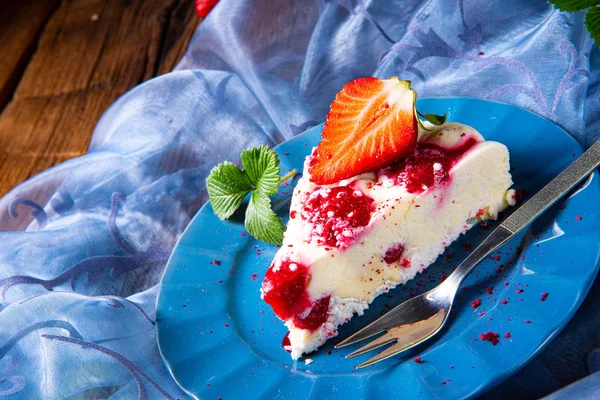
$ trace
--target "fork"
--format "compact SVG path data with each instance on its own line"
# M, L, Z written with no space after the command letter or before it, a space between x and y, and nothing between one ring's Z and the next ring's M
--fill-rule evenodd
M369 366L416 346L436 335L446 323L459 287L466 277L480 261L515 235L551 206L583 179L592 173L600 164L600 140L598 140L568 167L520 207L493 231L457 268L451 275L438 286L397 306L381 317L352 335L335 346L339 348L353 344L381 333L386 332L371 342L347 355L346 358L356 357L389 344L393 344L356 368L363 368Z

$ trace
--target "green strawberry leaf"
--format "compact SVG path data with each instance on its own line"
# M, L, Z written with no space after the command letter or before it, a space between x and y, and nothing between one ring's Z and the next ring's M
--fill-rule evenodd
M275 151L264 146L260 146L245 150L240 154L244 169L249 178L251 183L256 186L257 190L268 196L275 194L277 192L280 181L279 175L280 171L278 167L279 161L278 157Z
M595 6L590 8L586 14L584 20L587 29L591 36L594 41L595 45L600 45L600 7Z
M597 1L591 0L548 0L548 2L554 6L554 8L567 12L577 12L586 9L595 5Z
M246 195L254 189L246 173L235 165L229 162L225 162L213 168L206 180L206 184L211 204L216 215L221 219L227 219L238 209Z
M283 241L283 235L285 228L280 219L271 208L271 202L269 197L259 191L255 191L252 195L245 214L245 227L252 236L259 240L272 244L281 244Z

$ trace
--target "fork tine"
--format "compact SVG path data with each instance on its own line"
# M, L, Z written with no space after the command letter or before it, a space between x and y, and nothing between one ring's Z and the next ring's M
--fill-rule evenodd
M345 358L350 358L358 356L386 345L398 340L395 336L386 333L380 337L370 342L364 346L348 354Z
M378 334L384 331L385 329L381 323L382 317L373 322L365 327L361 329L335 346L336 349L350 345L368 338Z
M411 311L416 307L414 302L418 302L420 296L408 300L395 307L384 315L339 343L335 347L336 349L353 344L378 334L396 326L400 323L407 322L411 322Z
M379 353L375 356L359 365L355 368L360 369L369 366L391 357L403 351L408 348L403 344L397 343L385 349ZM413 346L408 346L411 347Z
M374 364L411 348L425 341L439 331L443 325L445 318L445 311L442 309L429 318L416 323L403 325L390 329L385 336L393 339L397 339L396 343L379 353L374 357L356 367L363 368Z

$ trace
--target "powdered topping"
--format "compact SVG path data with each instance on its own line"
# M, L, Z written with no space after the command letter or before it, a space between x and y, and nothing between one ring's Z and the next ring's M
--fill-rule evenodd
M478 142L475 138L469 138L458 146L451 149L446 148L430 143L418 143L416 149L404 159L388 167L381 169L378 174L378 184L382 185L390 180L397 185L404 185L409 193L421 193L433 187L449 182L449 171L460 158Z
M318 244L334 247L346 247L355 241L357 236L369 222L371 213L370 205L373 201L370 197L366 196L360 191L347 186L341 186L333 188L318 188L309 195L301 214L303 219L313 224L313 228L311 234Z

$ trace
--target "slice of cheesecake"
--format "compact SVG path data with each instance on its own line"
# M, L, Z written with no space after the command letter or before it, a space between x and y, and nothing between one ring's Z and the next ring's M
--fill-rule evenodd
M328 184L319 184L323 177L314 178L315 159L320 156L318 147L306 158L304 172L293 193L289 220L283 243L266 274L262 287L262 296L290 331L288 349L294 359L315 350L328 339L337 335L337 327L346 322L355 314L361 315L374 298L411 279L430 265L461 234L466 232L479 221L497 218L498 213L514 201L507 148L500 143L487 141L473 128L458 123L446 123L431 130L415 129L417 138L409 151L402 147L402 156L375 169Z

